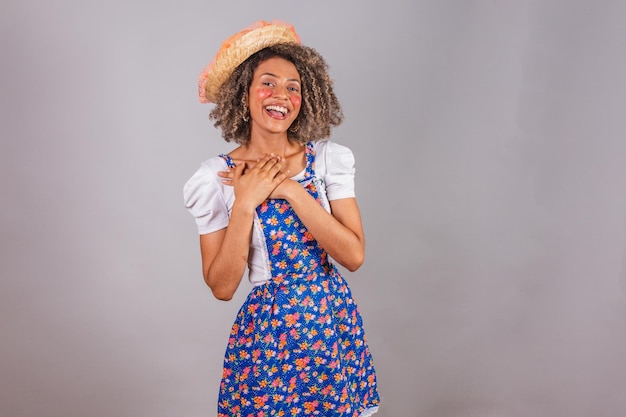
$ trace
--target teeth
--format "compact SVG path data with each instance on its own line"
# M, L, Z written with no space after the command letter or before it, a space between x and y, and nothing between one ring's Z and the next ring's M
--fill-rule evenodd
M280 112L284 114L288 112L288 109L284 107L275 105L271 105L266 107L266 110L272 110Z

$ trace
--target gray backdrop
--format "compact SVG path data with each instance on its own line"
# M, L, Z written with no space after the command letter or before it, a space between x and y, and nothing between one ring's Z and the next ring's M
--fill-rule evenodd
M378 372L382 401L380 417L616 417L626 413L626 144L623 112L626 107L626 3L619 1L467 0L264 2L189 0L166 2L142 0L2 0L0 14L1 150L0 416L6 417L213 416L228 329L250 285L244 282L232 303L215 301L202 281L196 228L182 201L182 185L204 159L230 149L206 118L211 107L197 103L196 78L226 37L258 19L282 19L295 24L303 40L327 57L347 119L333 139L352 148L357 158L357 190L368 238L366 265L347 277L361 308Z

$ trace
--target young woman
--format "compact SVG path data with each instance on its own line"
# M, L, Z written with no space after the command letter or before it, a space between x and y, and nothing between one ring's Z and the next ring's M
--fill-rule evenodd
M354 272L364 261L364 235L354 191L354 157L349 149L327 139L332 127L341 124L342 113L323 59L314 49L302 45L293 27L284 23L260 21L229 38L209 65L200 75L199 88L200 101L216 104L210 115L226 140L239 144L231 153L207 159L184 186L185 205L196 219L199 232L204 279L217 299L230 300L238 287L246 268L253 286L233 325L226 352L218 403L218 417L302 416L307 415L365 417L377 412L379 401L374 368L362 326L362 320L349 288L332 262Z

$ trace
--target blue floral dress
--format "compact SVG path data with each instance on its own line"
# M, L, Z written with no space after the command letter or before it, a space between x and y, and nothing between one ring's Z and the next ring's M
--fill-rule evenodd
M271 280L252 289L241 309L232 328L226 351L218 404L218 417L320 416L327 417L363 417L376 413L379 402L375 372L363 329L361 316L348 286L323 249L307 230L286 200L268 199L256 209L255 221L262 228L266 246L268 267L272 273ZM315 149L310 142L306 147L306 169L301 185L320 203L319 189L322 183L315 178ZM226 155L221 155L232 168L234 162Z

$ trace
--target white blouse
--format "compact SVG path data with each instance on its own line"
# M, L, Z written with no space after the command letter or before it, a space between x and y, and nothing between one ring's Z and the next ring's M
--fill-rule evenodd
M200 167L184 186L184 201L186 207L194 217L200 234L207 234L227 227L234 202L234 196L233 187L222 183L221 178L217 176L217 171L223 171L227 169L226 161L221 157L217 156L204 161ZM355 163L353 154L350 149L329 140L314 141L315 155L315 176L324 208L330 212L329 201L346 198L355 197L354 183ZM260 285L271 279L271 272L268 267L266 246L264 237L258 219L255 214L255 218L248 259L249 279L253 285ZM304 171L291 178L297 180L304 178Z

